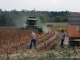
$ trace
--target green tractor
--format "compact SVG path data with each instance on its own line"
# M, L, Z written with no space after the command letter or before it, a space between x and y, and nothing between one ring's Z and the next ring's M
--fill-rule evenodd
M29 28L33 28L37 29L40 33L43 32L41 25L40 27L38 21L36 18L37 17L30 17L28 18L27 19L26 24L26 28L29 29Z

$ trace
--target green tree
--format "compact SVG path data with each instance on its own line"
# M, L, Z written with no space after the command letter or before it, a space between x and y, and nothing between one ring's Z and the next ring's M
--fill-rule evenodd
M1 13L0 18L0 26L5 26L6 24L6 12L2 12L4 13Z
M54 18L50 18L50 22L55 22L55 19Z
M46 17L42 14L41 13L40 17L39 17L41 22L44 23L46 22Z
M55 22L61 22L61 18L62 19L60 16L56 16L55 18Z
M63 17L62 20L62 22L68 22L68 18L67 17Z

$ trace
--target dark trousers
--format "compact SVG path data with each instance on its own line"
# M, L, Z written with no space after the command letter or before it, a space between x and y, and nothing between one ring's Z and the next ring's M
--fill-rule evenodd
M30 50L32 47L32 43L34 43L34 47L36 48L36 39L32 39L30 45Z
M63 47L64 39L61 39L61 47Z

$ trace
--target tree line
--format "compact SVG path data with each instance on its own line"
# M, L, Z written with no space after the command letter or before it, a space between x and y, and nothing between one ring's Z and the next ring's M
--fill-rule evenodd
M24 10L18 11L14 9L15 10L8 11L4 10L6 11L2 11L2 9L0 9L0 26L13 26L22 25L27 21L25 20L29 17L35 16L36 17L43 22L66 22L69 20L67 18L69 11L61 11L59 12L55 11L57 12L53 11L37 11L31 10L32 11L27 10Z

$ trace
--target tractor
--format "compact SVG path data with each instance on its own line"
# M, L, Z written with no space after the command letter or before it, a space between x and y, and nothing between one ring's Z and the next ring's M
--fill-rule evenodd
M43 27L39 26L39 23L36 17L28 17L26 21L26 28L25 26L26 29L33 28L31 29L36 29L40 32L39 33L43 32L42 28Z

